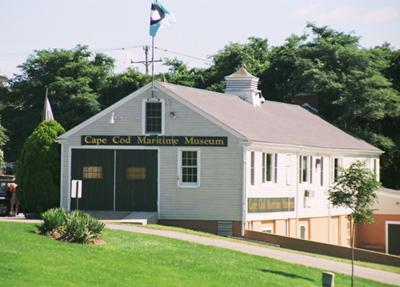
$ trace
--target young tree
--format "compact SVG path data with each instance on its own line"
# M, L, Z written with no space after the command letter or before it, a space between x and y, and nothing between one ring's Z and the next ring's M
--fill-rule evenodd
M375 202L376 196L375 192L380 185L376 180L374 175L370 170L365 167L365 163L361 161L356 161L347 169L342 169L341 174L334 186L329 189L329 201L336 207L345 207L350 209L349 219L351 223L351 249L352 271L351 286L354 286L354 243L355 225L358 224L373 223L373 211L372 206Z
M63 127L54 120L42 122L28 138L23 147L17 168L16 177L18 185L18 196L24 211L40 213L50 208L59 206L60 169L60 153L59 146L56 140L64 131Z

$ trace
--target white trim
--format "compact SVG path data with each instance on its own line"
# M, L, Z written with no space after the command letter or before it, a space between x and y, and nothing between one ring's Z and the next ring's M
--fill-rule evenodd
M116 150L114 150L113 155L114 158L113 163L113 195L113 211L116 211L116 159Z
M328 148L322 147L291 144L274 143L270 142L264 142L249 140L251 143L251 147L256 149L260 149L260 151L266 149L271 149L277 152L281 153L285 153L289 152L293 153L302 151L301 152L313 154L317 156L322 155L329 156L327 155L336 154L341 156L358 157L375 157L385 152L381 151L368 150L354 149Z
M148 136L161 136L165 134L165 100L163 99L149 97L147 98L142 99L142 134ZM146 133L146 103L147 103L150 102L161 103L161 133Z
M242 218L241 235L244 236L247 222L247 214L248 216L247 209L247 147L244 143L243 146L243 150L242 177Z
M200 187L201 179L201 149L199 148L179 148L177 149L178 153L177 157L178 156L177 160L178 162L177 166L178 168L177 172L178 178L178 187L183 188L198 188ZM197 153L197 182L196 184L188 183L182 183L182 152L184 151L196 151Z
M60 207L62 207L62 204L63 198L62 198L64 194L63 182L63 178L64 168L63 169L64 163L64 144L61 144L61 149L60 154L61 152L61 156L60 165L61 163L60 172Z
M71 189L70 183L71 179L71 171L72 153L72 149L101 149L122 150L156 150L157 152L157 161L158 165L157 174L157 211L158 217L159 219L160 209L160 148L158 147L136 146L70 146L69 149L69 158L68 185L68 210L72 209L71 208L71 195L70 197ZM114 203L115 205L115 201L114 199Z
M81 123L71 129L65 133L58 137L58 141L61 141L68 138L70 136L94 122L104 116L113 111L121 106L122 106L134 98L140 95L146 91L147 90L151 89L151 83L150 83L130 94L124 98L98 113Z
M72 150L71 146L69 146L68 157L68 176L67 174L68 182L68 211L72 210L71 209L71 185L70 187L71 179L71 173L72 165L71 167L72 159Z
M389 240L388 236L389 238L388 230L389 224L398 225L400 225L400 221L385 221L385 251L388 255L389 253Z
M278 156L278 153L274 152L265 152L265 151L261 153L261 180L262 185L266 186L277 185L278 183L278 166L275 165L277 164L276 160ZM267 181L267 173L266 175L267 167L266 163L267 161L267 154L271 154L271 180ZM265 175L264 172L264 163L265 165ZM265 153L265 157L264 159L264 155ZM265 179L264 181L262 180Z

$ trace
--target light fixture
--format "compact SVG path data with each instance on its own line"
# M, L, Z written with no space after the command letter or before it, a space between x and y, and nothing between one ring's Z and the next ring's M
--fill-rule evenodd
M115 116L113 111L111 114L111 117L109 122L110 124L114 124L115 122Z
M171 119L175 119L176 117L176 113L175 112L171 112L170 111L169 116Z

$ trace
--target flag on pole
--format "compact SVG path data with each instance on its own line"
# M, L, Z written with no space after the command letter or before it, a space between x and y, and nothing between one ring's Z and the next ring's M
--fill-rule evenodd
M46 92L44 105L43 116L43 121L47 121L54 120L54 118L50 103L48 99L48 90L46 87Z
M155 37L159 29L165 24L167 24L175 22L175 18L174 15L169 12L158 0L154 0L152 3L151 7L150 24L150 36Z

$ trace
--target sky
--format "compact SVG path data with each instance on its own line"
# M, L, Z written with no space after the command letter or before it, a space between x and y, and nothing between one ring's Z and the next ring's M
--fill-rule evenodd
M291 34L303 34L308 21L319 25L327 25L336 30L352 33L361 37L360 43L364 47L372 47L387 42L395 48L400 48L400 0L337 0L333 1L291 0L248 0L244 1L222 0L159 0L176 16L176 23L166 27L159 31L155 40L156 50L156 58L172 58L176 56L192 67L197 66L203 67L209 65L211 56L231 42L245 42L248 37L255 36L268 39L271 46L281 45ZM0 75L10 76L20 72L18 68L34 50L57 48L71 49L78 44L89 45L90 49L108 54L116 59L116 71L121 71L132 66L144 72L143 64L132 64L131 61L141 61L144 57L142 46L151 44L149 30L150 0L0 0ZM163 70L162 64L156 64L156 72ZM180 54L192 56L187 57Z

